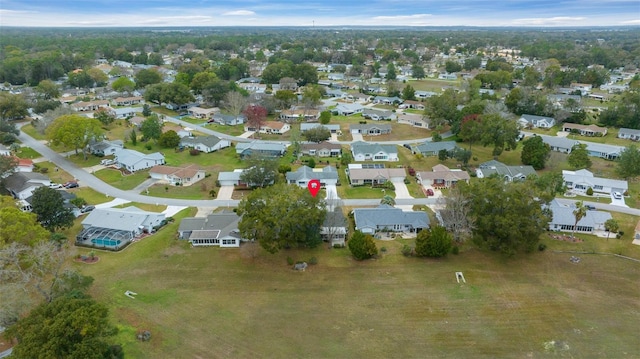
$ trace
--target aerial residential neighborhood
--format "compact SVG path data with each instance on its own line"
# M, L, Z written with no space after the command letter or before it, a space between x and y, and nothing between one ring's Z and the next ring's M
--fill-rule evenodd
M320 27L173 27L50 30L2 26L0 66L0 269L7 274L0 287L0 357L82 357L76 349L65 349L33 334L39 322L51 337L88 346L89 338L64 337L49 322L82 316L74 305L92 307L96 318L81 318L85 326L104 328L87 335L95 341L87 351L102 357L464 357L631 357L638 352L635 328L640 317L636 286L640 272L640 73L638 26L548 31L531 28L470 28L462 32L446 28L401 27L396 29ZM243 16L254 11L238 10L222 17ZM18 292L32 299L27 303L15 297Z

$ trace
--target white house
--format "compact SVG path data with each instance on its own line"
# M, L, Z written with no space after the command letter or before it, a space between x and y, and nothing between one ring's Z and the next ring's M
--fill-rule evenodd
M625 193L628 189L628 182L624 180L617 180L599 177L595 177L593 173L585 169L574 171L564 170L562 171L563 179L567 188L584 194L590 187L595 192L609 194L616 192Z
M198 217L184 218L180 223L178 230L179 239L188 240L194 247L203 246L239 247L241 241L244 241L241 236L238 227L240 218L235 212L228 213L217 213L211 214L206 217Z
M526 179L529 175L538 175L533 167L528 165L516 166L508 166L500 162L493 160L480 164L476 171L477 178L484 178L496 175L508 182L519 181Z
M328 185L336 185L338 181L338 173L336 167L329 166L322 168L311 168L307 166L302 166L294 172L288 172L285 174L287 183L291 184L295 184L301 187L306 188L310 180L315 179L319 180L322 188Z
M34 172L15 172L5 178L3 182L6 189L14 198L22 200L31 196L36 189L42 186L49 186L51 183L50 179L46 176L42 174Z
M145 154L134 150L125 149L121 149L115 152L115 162L117 167L126 169L127 170L133 172L153 167L157 165L161 165L165 163L164 157L161 153L157 152L149 154Z
M612 218L611 214L603 211L591 210L586 211L585 216L576 225L574 212L575 208L575 205L565 205L553 199L548 206L552 213L552 219L549 223L549 230L554 231L563 231L570 232L574 231L584 233L592 233L595 231L605 231L605 222Z
M406 172L404 168L387 168L375 166L375 168L363 168L361 164L349 164L348 173L349 181L352 186L369 185L380 185L390 181L392 182L401 181L406 178Z
M398 151L396 145L390 145L358 141L351 144L351 151L355 162L368 161L398 161Z
M618 138L625 139L627 139L635 141L640 141L640 129L639 129L620 128L618 134Z
M111 141L107 140L103 140L99 142L91 142L88 146L91 153L98 156L106 156L113 155L119 150L123 149L124 145L123 141L119 140L115 140Z
M334 113L341 116L350 116L356 114L362 113L364 110L366 108L359 104L351 103L352 104L344 103L340 103L331 111Z
M225 148L230 147L231 143L229 140L220 138L211 134L210 136L188 137L181 138L180 145L182 146L196 149L202 152L209 153Z
M522 127L527 128L550 128L554 126L556 122L554 118L544 116L540 116L524 114L519 118L518 122Z
M163 165L155 166L148 171L151 178L161 180L173 185L189 186L205 178L205 171L199 168L197 164L192 164L181 167L165 166Z
M430 222L426 212L420 211L404 211L399 208L395 208L388 205L380 205L379 207L373 208L357 208L353 210L355 229L367 234L374 234L379 231L386 231L412 233L416 233L429 227Z

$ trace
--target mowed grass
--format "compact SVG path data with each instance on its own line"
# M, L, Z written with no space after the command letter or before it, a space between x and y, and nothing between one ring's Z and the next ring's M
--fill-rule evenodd
M134 188L138 185L142 183L149 176L148 171L140 171L127 175L123 175L120 170L109 168L105 168L94 173L94 175L103 181L117 188L124 190L130 190Z
M117 338L130 358L253 358L257 357L354 358L420 358L435 357L458 358L586 357L631 358L638 354L637 325L640 315L637 281L640 271L640 264L611 256L583 255L579 264L569 262L571 254L551 252L552 247L580 250L582 245L546 240L550 249L510 259L468 247L459 255L439 260L429 260L403 257L400 253L402 243L412 244L410 240L377 242L378 247L385 246L388 250L380 259L361 262L352 260L346 249L289 250L273 255L261 251L257 259L243 258L241 249L193 248L175 239L176 221L156 234L132 245L120 253L99 253L100 261L93 265L73 264L84 273L95 278L92 294L110 308L113 321L121 330ZM287 255L299 261L316 256L320 262L303 272L295 272L285 263ZM552 340L566 342L568 350L546 350L544 344ZM151 330L152 340L145 343L135 341L134 334L142 330ZM453 274L457 271L464 272L467 284L457 284ZM138 292L136 300L124 297L125 290Z

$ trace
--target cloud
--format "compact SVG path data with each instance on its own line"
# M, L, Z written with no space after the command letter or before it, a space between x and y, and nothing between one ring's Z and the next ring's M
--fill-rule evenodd
M635 19L637 20L630 20L621 22L622 24L629 25L640 25L640 19Z
M515 25L530 26L543 26L541 25L559 26L582 21L587 19L584 17L552 17L548 18L525 18L512 20Z
M432 16L431 14L415 14L411 15L407 15L385 16L378 16L372 18L375 20L398 21L417 20L424 19L424 18Z
M254 11L246 10L234 10L236 11L231 11L223 13L222 16L251 16L255 15L255 12Z

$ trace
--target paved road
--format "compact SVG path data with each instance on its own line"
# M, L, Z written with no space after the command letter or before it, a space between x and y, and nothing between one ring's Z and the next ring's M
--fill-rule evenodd
M618 206L606 203L586 201L582 201L584 205L593 205L596 209L615 212L623 213L638 216L640 216L640 209L633 208L621 206ZM556 199L561 203L567 205L573 204L578 200L574 199L558 198Z

